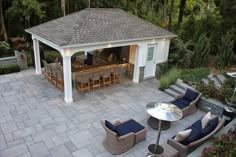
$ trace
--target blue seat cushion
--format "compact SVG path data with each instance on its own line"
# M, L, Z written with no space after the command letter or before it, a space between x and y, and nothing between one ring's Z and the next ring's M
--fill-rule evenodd
M180 142L181 143L184 145L186 145L190 144L190 143L195 141L201 138L201 130L198 129L192 126L189 127L184 130L191 129L192 129L191 133L190 134L184 141Z
M195 127L197 129L202 130L202 127L201 120L202 119L198 120L192 124L192 127Z
M171 103L175 105L179 108L182 109L188 106L190 105L188 103L188 105L185 103L182 102L184 101L179 101L179 99L177 99L175 100L169 103Z
M143 126L134 120L132 119L120 125L126 126L125 127L132 132L136 133L144 129L146 127Z
M127 134L133 131L130 131L127 127L123 125L120 125L116 127L116 134L117 132L118 136L122 136Z
M201 130L202 136L203 137L207 135L213 131L217 126L219 122L219 121L218 117L216 117L210 121L207 126L207 127Z
M190 100L188 101L192 101L196 99L199 93L189 89L187 89L186 94L185 92L184 98Z
M106 127L115 132L116 132L116 126L115 126L110 122L106 120L105 119L105 123Z

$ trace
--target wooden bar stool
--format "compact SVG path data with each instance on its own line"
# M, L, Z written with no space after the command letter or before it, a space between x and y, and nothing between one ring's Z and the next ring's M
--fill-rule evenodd
M92 74L91 80L92 84L93 91L95 90L93 89L101 86L101 78L100 80L101 76L101 72L103 71L97 70L99 71L94 71Z
M102 78L102 82L104 87L107 85L111 86L111 69L104 69L103 71Z
M81 74L75 74L76 80L76 89L82 92L83 94L85 90L88 90L90 93L90 87L91 89L90 82L90 74L88 73L85 73Z

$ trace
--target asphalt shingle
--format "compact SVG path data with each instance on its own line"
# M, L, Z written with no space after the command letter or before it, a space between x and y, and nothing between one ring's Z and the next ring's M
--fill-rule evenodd
M95 43L102 42L108 42L139 39L148 38L170 36L175 36L175 34L132 15L119 9L90 8L78 12L50 21L28 29L26 31L32 34L34 34L46 39L58 45L63 46L75 45Z

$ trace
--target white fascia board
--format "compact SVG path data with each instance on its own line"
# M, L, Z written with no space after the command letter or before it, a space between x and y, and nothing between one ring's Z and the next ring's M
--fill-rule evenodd
M81 49L84 48L88 48L92 46L96 46L105 45L112 44L112 47L114 47L113 44L116 45L116 44L118 45L122 45L126 44L127 45L138 44L144 42L148 42L149 40L156 39L168 38L171 39L177 37L177 35L172 35L170 36L162 36L156 37L142 38L138 39L124 40L115 41L105 42L99 42L95 43L83 44L72 45L62 46L64 48L76 48L80 47Z
M60 52L64 49L60 46L46 39L41 37L34 34L32 34L29 32L32 36L32 39L34 39L34 38L47 45L59 51Z

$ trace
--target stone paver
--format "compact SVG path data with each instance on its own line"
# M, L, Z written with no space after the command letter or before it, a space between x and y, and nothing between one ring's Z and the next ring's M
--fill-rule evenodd
M157 131L150 128L147 123L148 115L146 111L146 104L151 101L170 101L174 99L157 89L159 83L156 79L152 79L136 84L129 80L124 78L121 84L99 89L89 93L82 94L73 90L74 103L68 104L64 103L64 94L53 86L41 75L36 75L34 69L28 69L15 74L1 75L0 80L0 154L1 157L79 157L113 157L115 156L106 151L102 144L105 135L105 131L100 124L100 120L106 119L113 122L117 120L123 121L132 118L148 128L146 140L139 143L133 148L127 152L116 157L143 157L147 152L148 145L156 141ZM164 143L178 131L182 130L204 115L204 112L198 110L197 113L172 123L170 129L162 131L160 144Z
M26 144L19 144L19 145L8 148L2 151L0 151L1 157L16 157L23 154L28 152L28 149Z
M51 154L50 153L45 144L43 143L45 142L39 142L28 146L30 151L32 155L32 157L47 157Z
M53 148L50 150L53 157L73 157L73 156L69 150L64 146L66 145L61 145L57 146Z

